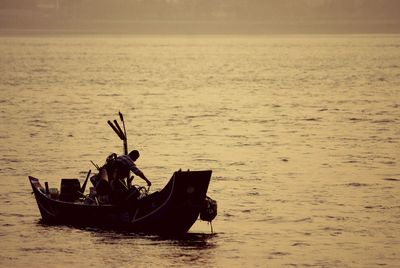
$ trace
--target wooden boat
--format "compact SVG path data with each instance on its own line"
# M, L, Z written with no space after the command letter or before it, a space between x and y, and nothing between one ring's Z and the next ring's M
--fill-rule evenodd
M42 218L45 223L57 224L67 224L81 226L92 226L126 230L127 231L173 235L186 233L198 218L206 199L206 195L211 177L212 171L209 170L205 171L179 171L175 172L167 184L162 190L150 194L138 200L137 199L126 202L122 205L102 204L87 204L83 197L73 201L63 201L58 198L53 198L47 189L42 186L37 178L29 176L29 180L41 214Z

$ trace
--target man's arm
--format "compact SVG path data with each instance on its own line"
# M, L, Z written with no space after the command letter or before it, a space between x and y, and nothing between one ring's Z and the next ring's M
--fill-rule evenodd
M142 176L138 175L140 177L144 180L145 180L148 186L151 186L151 182L147 179L145 175L142 173Z
M134 174L138 176L144 180L145 180L148 186L151 186L151 183L147 178L142 171L138 169L134 164L131 168L131 170Z

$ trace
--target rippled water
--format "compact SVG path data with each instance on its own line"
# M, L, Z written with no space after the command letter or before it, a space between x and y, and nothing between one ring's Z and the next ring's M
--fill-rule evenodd
M222 267L239 266L396 267L400 261L400 35L360 36L69 36L60 36L1 36L0 41L0 266L62 266L87 267L188 266ZM130 148L138 148L142 154L137 164L153 182L153 190L162 188L174 171L181 168L194 170L213 169L213 175L208 194L219 202L219 214L213 223L215 234L210 236L210 227L204 222L196 222L187 238L173 239L97 230L43 225L27 179L29 174L47 181L56 188L61 177L78 177L83 180L87 171L92 168L90 160L100 164L110 152L122 152L122 146L106 123L108 119L115 119L119 110L125 113Z

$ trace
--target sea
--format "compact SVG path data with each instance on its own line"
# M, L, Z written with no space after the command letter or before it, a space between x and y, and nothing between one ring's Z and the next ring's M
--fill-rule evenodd
M0 267L399 267L400 261L400 35L123 35L26 33L22 34L2 33L0 37ZM122 143L108 125L107 120L118 119L119 110L124 114L129 148L141 151L137 165L152 182L150 192L162 189L176 170L213 170L207 195L218 201L218 214L212 224L198 220L186 236L177 238L59 225L47 225L43 223L28 181L28 175L49 183L50 187L60 187L60 178L79 178L82 183L89 169L96 171L91 161L101 166L110 153L123 153ZM135 184L145 184L141 179L135 179Z

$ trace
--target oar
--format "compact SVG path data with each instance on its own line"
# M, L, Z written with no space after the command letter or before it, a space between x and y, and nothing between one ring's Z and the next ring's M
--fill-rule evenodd
M127 139L125 135L122 131L122 130L117 121L118 120L114 120L114 123L118 130L124 137L123 141L124 153L126 155L128 154L127 143Z
M121 135L123 135L125 141L126 138L124 133L118 123L117 120L114 120L114 124L118 130Z
M107 122L114 131L119 137L121 140L125 140L125 137L123 133L121 132L123 131L119 132L119 131L113 124L109 119Z
M127 135L124 121L123 115L119 110L119 114L120 120L121 120L123 125L125 138L127 139Z

